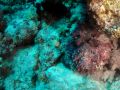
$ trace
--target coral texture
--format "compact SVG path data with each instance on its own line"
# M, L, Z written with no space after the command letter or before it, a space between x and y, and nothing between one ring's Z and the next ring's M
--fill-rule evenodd
M119 90L120 86L119 81L120 83L120 10L120 0L0 0L0 90Z
M112 38L120 38L120 23L119 23L117 24L116 24L109 28L105 30L109 35L111 35Z
M119 0L91 0L90 4L89 4L91 11L92 9L95 13L96 15L97 13L98 19L99 20L97 20L99 24L103 25L102 24L102 23L105 24L106 29L107 28L112 25L116 23L117 22L119 22L120 12L119 10L120 6L119 4L120 2Z
M95 33L90 31L87 37L86 34L87 32L88 34L88 31L80 30L82 31L77 31L77 34L75 31L74 37L77 38L76 43L76 45L79 47L74 51L73 56L73 60L76 65L76 67L79 72L86 73L93 73L95 70L100 69L101 69L104 64L108 62L108 60L110 57L110 55L112 47L111 43L109 39L105 34L101 34L97 36L96 35L98 34L93 34L91 33ZM91 34L89 37L90 32ZM79 34L79 38L78 36Z
M90 4L87 6L91 7L89 9L93 11L95 15L94 16L94 17L97 21L98 24L103 27L103 31L105 28L107 32L111 33L111 35L116 38L119 38L120 36L119 31L120 33L120 29L119 28L115 29L117 28L112 28L112 33L110 28L109 30L109 28L115 26L113 27L117 27L118 22L119 24L120 18L120 3L119 5L120 1L120 0L90 0L92 1L88 0L89 1L91 1L87 4Z

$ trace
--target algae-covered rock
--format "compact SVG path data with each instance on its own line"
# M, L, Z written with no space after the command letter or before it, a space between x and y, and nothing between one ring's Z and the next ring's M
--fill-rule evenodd
M120 88L120 83L119 85L120 81L120 80L113 82L110 88L110 90L119 90Z
M33 77L35 73L34 68L36 64L37 60L36 61L36 56L38 53L38 47L36 46L33 47L24 49L22 49L16 53L15 57L13 59L12 65L13 73L8 76L5 80L4 82L5 90L15 90L13 89L18 90L24 90L22 89L27 90L33 90L32 80L32 76Z
M108 36L109 35L116 38L120 38L120 26L119 22L120 18L119 6L120 0L0 0L0 90L113 90L115 89L119 90L119 62L119 45L115 45L120 42L115 42Z
M57 90L55 89L60 90L106 90L103 87L103 85L99 83L98 82L86 77L79 74L75 73L72 71L68 69L62 64L58 64L57 66L54 66L48 69L45 73L47 80L48 78L48 83L41 82L41 83L39 82L37 83L36 90Z
M6 15L3 17L6 21L7 22L7 26L6 27L1 35L2 35L2 37L0 41L0 55L6 55L4 54L9 53L13 51L16 46L28 44L28 43L30 44L31 43L33 38L36 34L38 32L38 28L39 22L37 20L36 8L32 5L30 4L28 4L23 8L21 5L22 9L23 10L15 11L14 13L7 15ZM5 23L1 21L1 25ZM25 8L25 7L29 7L27 8Z

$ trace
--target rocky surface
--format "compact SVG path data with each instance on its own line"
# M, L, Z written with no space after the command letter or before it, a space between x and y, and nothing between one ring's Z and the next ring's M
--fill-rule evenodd
M98 24L102 27L104 28L102 29L113 36L111 37L118 38L120 37L120 31L119 27L120 27L119 25L120 21L119 23L120 19L120 9L119 9L120 7L119 2L120 4L120 0L88 0L88 5L90 10L92 10L92 12L95 12L94 15L95 13L94 17L97 21Z
M95 81L88 77L84 76L83 76L68 69L62 64L61 63L48 69L45 73L46 77L48 81L47 80L47 84L44 83L46 82L42 82L41 86L39 82L38 83L38 84L36 88L38 90L42 88L42 89L47 90L57 90L55 89L60 90L80 90L78 89L85 90L92 90L90 89L95 90L105 90L104 85L99 83L96 81Z
M0 0L0 90L119 90L120 86L119 84L120 80L120 46L119 19L120 15L119 10L119 0L86 0L88 1L80 0L20 0Z

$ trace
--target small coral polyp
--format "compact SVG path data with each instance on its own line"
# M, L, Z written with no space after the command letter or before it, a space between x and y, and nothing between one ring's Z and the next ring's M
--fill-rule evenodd
M79 46L79 47L75 52L74 50L73 56L73 60L76 65L76 68L78 72L85 74L91 74L97 70L100 70L101 69L103 65L107 63L110 57L111 47L110 45L112 45L108 42L104 43L100 41L95 40L91 40L90 43L86 43L81 46ZM97 44L96 43L98 44L94 46L93 44Z

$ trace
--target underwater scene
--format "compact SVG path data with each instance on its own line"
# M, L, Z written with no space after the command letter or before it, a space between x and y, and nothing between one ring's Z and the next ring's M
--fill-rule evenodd
M0 0L0 90L120 90L120 0Z

